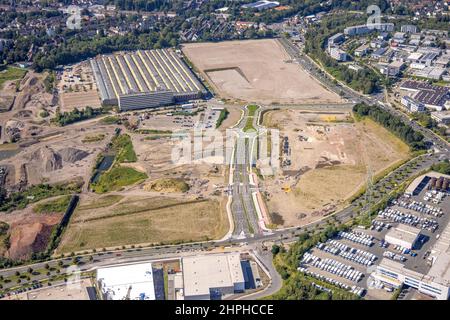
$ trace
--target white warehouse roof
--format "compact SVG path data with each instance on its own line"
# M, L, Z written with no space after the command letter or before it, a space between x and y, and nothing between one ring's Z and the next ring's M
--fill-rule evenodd
M210 295L210 288L222 288L233 287L237 283L244 283L244 278L240 260L240 253L231 253L229 254L214 254L199 256L187 257L183 258L184 293L187 298L189 296Z
M420 233L420 229L406 225L402 224L400 224L396 227L395 227L388 231L388 232L385 236L385 240L388 242L392 243L396 241L406 242L407 243L412 247L413 245Z
M143 263L139 264L124 265L101 268L97 270L97 281L101 290L102 294L106 295L105 299L112 300L122 300L126 299L129 291L129 296L127 297L131 300L155 300L155 293L153 279L152 263Z

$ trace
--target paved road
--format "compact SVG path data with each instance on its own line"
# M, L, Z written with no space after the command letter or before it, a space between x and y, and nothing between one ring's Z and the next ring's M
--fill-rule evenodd
M234 157L232 166L233 170L233 182L230 187L232 191L232 201L231 208L234 220L235 228L233 232L233 237L238 238L247 238L262 234L262 230L259 226L258 221L257 214L253 203L251 185L249 180L250 154L250 147L252 144L252 139L246 134L242 130L247 122L248 112L247 108L244 108L245 113L237 127L239 134L236 140Z

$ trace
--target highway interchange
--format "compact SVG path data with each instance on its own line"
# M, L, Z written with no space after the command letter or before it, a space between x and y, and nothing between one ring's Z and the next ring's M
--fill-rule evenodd
M231 237L225 240L157 247L136 247L104 252L97 251L79 255L77 263L81 271L91 271L101 266L119 263L144 261L173 258L212 250L225 247L240 251L252 251L269 272L271 277L271 284L264 292L251 296L252 300L274 293L281 288L282 282L280 277L272 265L270 250L266 250L266 243L295 241L298 234L318 228L322 228L332 220L342 223L348 222L355 215L366 211L373 203L367 203L361 208L356 200L346 208L332 215L303 227L299 227L282 230L275 230L270 234L262 232L258 226L256 213L251 196L251 189L248 178L249 148L245 148L245 141L237 141L233 160L233 181L230 188L233 200L231 206L235 228ZM353 103L364 102L370 105L377 104L384 109L400 117L415 129L423 134L427 142L432 144L431 152L413 159L399 167L383 178L373 184L371 192L377 192L381 199L389 193L389 185L402 183L438 162L450 158L450 153L448 144L433 133L414 122L410 122L407 116L389 105L381 102L375 98L361 95L340 84L335 84L318 66L302 53L300 49L287 40L281 40L284 46L295 61L303 66L306 70L330 89L336 92L342 92L342 96ZM74 257L57 258L47 261L0 270L0 276L6 278L17 273L25 274L30 267L36 270L49 270L50 276L45 272L32 276L30 280L22 279L20 286L28 285L33 281L40 281L66 273L68 267L73 264ZM17 283L12 282L3 284L4 289L20 287ZM245 109L245 114L237 128L242 130L249 110ZM254 125L256 126L258 112L254 118ZM54 269L59 269L59 273L50 270Z

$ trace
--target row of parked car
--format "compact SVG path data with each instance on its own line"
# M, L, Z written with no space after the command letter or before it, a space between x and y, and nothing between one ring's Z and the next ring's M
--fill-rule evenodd
M356 286L350 286L343 283L339 281L319 274L311 271L306 268L302 267L298 267L297 270L315 278L320 280L334 285L345 290L347 290L362 297L366 292L365 288L361 288Z
M377 259L376 255L363 250L357 249L346 245L335 240L330 240L325 244L320 242L317 246L318 249L343 257L345 259L367 266L373 265L373 261Z
M371 225L370 230L375 230L379 232L380 232L384 229L388 230L389 229L393 226L392 225L388 223L383 222L378 220L373 220Z
M441 217L443 215L443 211L442 208L436 207L429 204L418 201L409 201L401 200L397 202L399 206L408 209L413 210L420 213L423 213L437 217Z
M347 279L351 281L358 282L363 278L364 274L356 270L351 266L332 259L327 258L322 260L322 259L316 256L309 253L305 253L303 258L302 263L310 264L320 269L331 273L343 278Z
M390 251L385 251L384 253L383 251L383 256L396 261L400 261L402 262L406 261L406 258L402 255L394 253Z
M423 217L419 217L412 214L406 213L396 209L391 208L387 208L379 211L379 217L391 220L392 221L410 225L415 227L433 232L439 227L438 223L436 220Z
M356 243L364 245L369 247L373 245L374 244L373 239L373 237L367 234L362 233L353 231L354 232L348 232L340 231L338 234L339 237L345 239L349 240Z
M0 294L0 299L4 298L4 297L13 295L28 291L34 290L42 287L43 286L41 283L37 282L33 282L31 286L27 287L20 288L16 290L9 292L5 294Z

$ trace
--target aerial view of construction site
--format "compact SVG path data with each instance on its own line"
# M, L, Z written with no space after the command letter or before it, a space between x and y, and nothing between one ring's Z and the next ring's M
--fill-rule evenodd
M28 62L7 62L0 66L0 300L318 300L447 300L450 292L449 272L450 258L449 195L450 171L447 126L424 118L425 114L406 112L402 102L412 104L415 96L426 96L426 90L447 107L450 98L448 81L419 86L412 80L380 78L368 84L376 72L366 66L354 79L344 75L350 64L343 64L343 48L355 55L351 65L370 63L355 54L355 34L365 34L364 26L349 27L333 16L297 15L269 25L260 24L255 34L240 30L237 37L204 38L191 20L182 21L191 28L178 33L161 29L160 22L178 19L165 9L140 21L140 11L119 11L125 16L133 12L138 29L157 22L153 36L147 38L137 33L120 43L123 30L119 26L102 45L107 46L86 53L82 44L77 58L65 54L65 63L49 63L54 51L30 49ZM261 1L239 7L264 20L270 12L283 13L292 9L277 2ZM97 19L120 19L112 5L85 8ZM315 37L327 39L327 52L318 52L309 33L322 28L321 19L328 25ZM388 24L380 24L373 31L380 41L393 32ZM207 28L211 34L230 27L211 24ZM18 45L0 38L0 50ZM331 31L335 23L346 30L334 36ZM406 92L401 102L395 100L396 92ZM228 8L215 9L216 15L226 15ZM242 20L232 28L245 28ZM176 33L184 41L172 40ZM101 39L106 29L96 34Z

